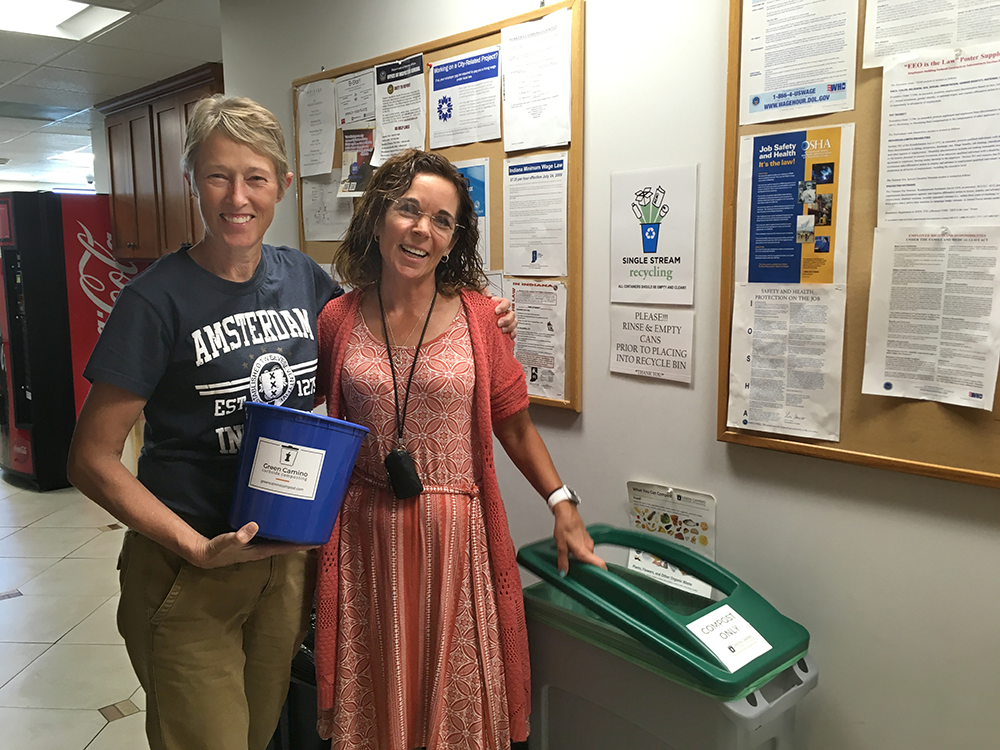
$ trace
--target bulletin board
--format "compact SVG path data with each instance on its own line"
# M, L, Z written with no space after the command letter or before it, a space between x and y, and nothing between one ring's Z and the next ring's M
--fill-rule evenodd
M505 158L567 152L567 275L558 277L517 277L532 281L560 281L565 284L567 295L566 310L564 399L530 396L534 403L581 411L582 350L583 134L584 0L566 0L531 12L483 27L331 70L326 70L292 81L296 162L299 158L297 92L300 87L319 80L330 79L422 53L424 57L426 91L430 91L428 64L501 43L501 29L540 18L563 9L572 9L571 44L571 88L570 143L566 146L510 152L504 152L503 139L469 144L435 150L453 161L486 158L490 159L490 254L488 271L503 268L503 162ZM321 265L329 265L338 242L306 241L302 211L302 178L298 176L299 247ZM340 174L343 131L338 129L333 172ZM429 142L429 128L425 140L425 149Z
M826 115L745 126L739 125L739 101L742 0L730 0L728 77L723 212L717 438L722 441L1000 488L1000 410L987 411L933 402L862 394L862 389L874 231L877 217L882 68L862 68L863 34L866 0L860 0L857 52L855 110ZM735 279L737 188L740 137L774 131L822 127L855 122L855 144L852 185L842 381L840 442L819 441L727 427L731 330Z

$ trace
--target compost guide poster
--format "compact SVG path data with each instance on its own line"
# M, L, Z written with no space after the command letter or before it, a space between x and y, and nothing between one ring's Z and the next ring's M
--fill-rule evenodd
M716 512L716 499L709 494L646 483L629 481L627 485L630 527L648 532L671 542L694 550L711 560L715 560ZM673 564L647 551L633 548L629 553L627 568L674 588L705 597L711 597L712 587Z

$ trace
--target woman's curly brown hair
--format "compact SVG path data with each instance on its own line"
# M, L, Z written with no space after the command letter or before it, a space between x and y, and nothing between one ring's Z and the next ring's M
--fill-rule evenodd
M481 290L485 284L485 275L477 248L479 236L477 216L465 179L449 161L439 154L410 149L393 156L377 169L356 208L343 242L334 254L333 265L338 279L354 287L362 288L378 282L381 273L382 259L375 236L376 228L384 218L389 204L407 192L417 174L430 174L440 176L454 185L458 194L459 206L453 246L449 253L447 262L439 264L436 270L437 286L441 293L450 297L462 289Z

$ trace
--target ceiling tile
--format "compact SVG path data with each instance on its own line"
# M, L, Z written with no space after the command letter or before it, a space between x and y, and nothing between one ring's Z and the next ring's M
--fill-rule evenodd
M0 60L0 84L5 84L19 77L32 70L34 66L28 63L12 62Z
M75 41L7 31L0 31L0 59L7 61L19 62L31 64L41 64L60 54L68 51L80 43Z
M0 31L0 156L12 160L0 169L0 180L35 180L45 189L55 183L85 187L88 168L76 168L48 157L61 152L90 149L93 134L103 135L104 116L92 109L93 104L184 72L205 62L222 60L219 0L97 0L93 4L127 11L133 14L87 43Z
M11 118L21 120L28 120L41 121L41 124L58 120L78 114L83 108L73 108L55 105L48 105L27 103L5 100L3 93L6 87L0 87L0 118Z
M42 65L18 81L19 85L80 93L92 92L104 98L118 96L154 83L156 79L147 79L83 71L69 70L61 68Z
M4 156L3 151L3 145L17 138L21 137L24 133L17 131L10 131L0 128L0 156Z
M219 0L163 0L141 14L145 15L220 28L221 24Z
M131 11L141 10L158 2L160 0L88 0L89 4L96 5L102 7L120 10Z
M45 133L54 133L70 135L87 135L100 125L81 121L74 122L68 121L61 121L46 125L38 130Z
M30 104L70 108L79 111L93 106L100 97L94 94L86 94L12 84L0 87L0 100Z
M0 131L22 134L36 130L46 124L44 121L5 117L0 117Z
M100 35L93 40L102 45L166 55L174 54L178 50L184 50L187 55L205 61L219 61L222 57L221 32L218 27L211 27L142 15L130 18L118 26Z
M154 81L159 81L197 66L204 61L194 58L162 55L117 47L112 47L91 43L82 45L59 57L52 64L60 68L112 74L128 71L129 75Z
M105 118L101 113L94 109L86 109L67 117L62 118L55 124L70 123L84 123L89 126L94 125L103 125Z
M93 144L90 135L72 135L40 132L35 132L26 134L7 144L4 150L25 154L37 154L45 157L82 148L88 148Z

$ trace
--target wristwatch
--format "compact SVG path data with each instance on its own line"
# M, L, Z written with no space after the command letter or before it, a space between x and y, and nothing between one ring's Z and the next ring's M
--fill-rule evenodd
M579 495L571 488L564 484L554 491L547 497L546 501L550 509L554 511L556 505L561 502L568 500L575 505L579 505L581 500Z

